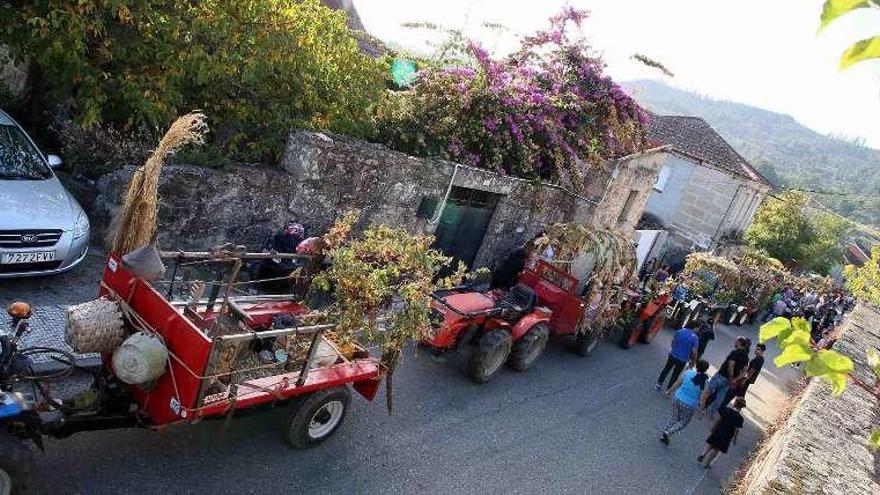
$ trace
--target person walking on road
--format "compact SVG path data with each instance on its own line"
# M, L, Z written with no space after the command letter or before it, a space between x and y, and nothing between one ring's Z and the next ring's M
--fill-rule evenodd
M661 434L661 441L665 444L669 445L669 437L686 427L697 410L702 392L708 380L707 372L710 363L700 358L696 363L695 370L688 370L684 372L671 388L676 390L674 397L671 416Z
M760 343L756 345L754 352L754 358L751 359L746 370L746 376L740 385L728 391L727 396L723 405L727 405L732 400L734 396L744 398L749 387L754 384L764 364L764 355L766 348L766 344Z
M749 362L749 356L748 351L751 343L748 338L740 336L735 340L734 348L727 356L715 375L712 377L701 398L702 409L708 410L710 417L720 410L729 388L738 386L745 377L744 372ZM715 394L711 403L707 403L709 397Z
M731 443L735 444L738 434L744 423L744 419L740 411L747 406L745 399L741 397L737 397L732 407L725 407L719 411L719 416L715 421L710 430L710 436L706 439L707 444L705 450L697 458L698 462L702 464L704 468L708 469L713 465L718 453L727 453L729 447Z
M667 376L671 372L670 381L665 391L669 392L682 371L688 363L693 364L696 358L696 354L699 343L699 339L693 329L695 322L689 322L687 326L677 331L672 341L670 351L666 362L661 372L655 385L655 390L660 391Z
M715 339L715 323L714 319L710 317L705 322L701 323L697 334L699 339L699 342L697 354L698 359L702 357L710 341Z

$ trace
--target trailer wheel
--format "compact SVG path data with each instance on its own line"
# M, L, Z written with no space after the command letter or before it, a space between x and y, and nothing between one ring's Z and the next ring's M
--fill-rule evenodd
M350 391L345 387L326 389L310 394L300 401L296 401L296 405L289 422L286 433L287 439L293 447L302 449L314 446L330 437L342 423L346 415L351 398Z
M644 324L638 340L641 343L646 344L650 344L662 328L665 322L665 318L659 310L652 318L649 324Z
M2 432L0 436L0 494L4 495L8 494L13 495L28 493L33 473L35 461L32 450L20 440Z
M597 346L600 340L596 334L592 332L586 332L576 335L575 351L579 356L584 357L590 355Z
M691 319L693 312L690 308L684 308L680 313L676 321L676 329L679 329L685 327Z
M511 351L512 345L512 338L508 331L496 328L483 334L476 343L466 367L466 373L472 380L478 383L487 383L501 367L507 359Z
M635 330L633 325L620 326L620 335L619 346L623 349L629 349L631 345L632 335Z
M513 343L509 361L512 368L517 371L526 371L534 364L543 352L549 339L549 328L546 323L541 322L536 324L517 341Z

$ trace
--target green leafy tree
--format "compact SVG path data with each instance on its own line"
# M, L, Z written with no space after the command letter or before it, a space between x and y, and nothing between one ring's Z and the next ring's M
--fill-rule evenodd
M837 215L826 213L810 218L815 234L814 240L803 249L804 256L802 267L826 275L834 266L839 266L843 257L843 247L845 239L852 233L853 229L851 223Z
M826 27L835 20L844 15L857 10L871 8L880 10L880 1L876 0L825 0L820 18L820 31ZM845 50L841 57L839 67L845 69L857 63L871 59L880 58L880 35L867 38L856 42Z
M176 2L165 0L102 0L75 2L64 0L30 0L0 4L0 36L19 60L30 60L28 105L35 116L68 105L72 119L83 128L107 125L125 129L153 129L184 112L199 108L212 118L213 139L225 152L246 160L270 160L278 156L287 130L293 126L366 134L370 131L371 105L383 93L382 65L362 53L346 23L346 13L324 7L316 0L205 0L197 2Z
M807 198L802 193L787 191L777 198L769 196L756 213L752 223L745 233L745 239L749 245L766 253L770 256L790 265L798 263L806 257L806 247L816 239L816 234L808 218L802 211Z
M876 305L880 305L880 247L876 246L871 249L871 256L867 262L861 267L850 265L846 267L844 272L847 286L854 296L864 299Z

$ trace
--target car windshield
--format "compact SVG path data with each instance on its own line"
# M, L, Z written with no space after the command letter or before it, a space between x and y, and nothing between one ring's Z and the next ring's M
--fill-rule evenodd
M0 119L0 180L13 180L17 179L30 180L37 180L50 178L51 174L41 155L22 131L17 127L4 122Z

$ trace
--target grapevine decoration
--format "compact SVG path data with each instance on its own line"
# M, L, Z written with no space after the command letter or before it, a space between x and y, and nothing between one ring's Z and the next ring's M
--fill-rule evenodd
M612 230L592 228L578 224L565 224L559 223L549 227L544 238L536 242L540 252L548 244L554 249L554 257L551 263L566 270L581 282L581 291L588 306L586 322L591 327L580 331L601 332L610 328L619 315L620 299L625 288L635 275L637 263L635 250L632 242L621 234Z
M464 277L465 267L460 262L452 275L435 282L439 272L453 260L430 248L433 238L429 236L409 234L406 230L382 225L368 227L359 238L351 239L351 233L359 216L359 212L353 211L338 219L325 238L328 244L327 256L332 262L331 266L313 280L313 288L332 292L334 302L326 311L326 316L337 324L336 335L342 342L351 342L357 338L378 346L381 351L381 362L386 371L386 398L389 415L393 410L393 393L392 376L401 356L402 348L409 342L430 338L431 326L429 321L431 294L437 289L454 285Z
M702 252L687 255L684 271L677 277L684 287L694 294L713 298L720 303L730 303L744 300L751 297L761 306L770 300L774 290L793 280L793 275L776 265L778 261L762 256L758 253L747 253L742 257L733 259Z

